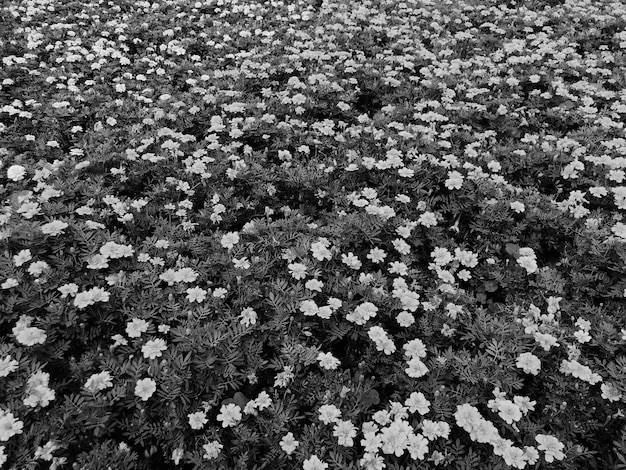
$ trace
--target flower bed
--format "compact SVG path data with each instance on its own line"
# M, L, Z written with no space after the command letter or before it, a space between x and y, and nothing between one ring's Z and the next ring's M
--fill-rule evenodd
M626 468L626 310L626 210L624 117L626 113L626 8L621 2L563 1L299 1L205 0L65 2L11 0L0 7L0 349L0 467L14 469L370 469Z

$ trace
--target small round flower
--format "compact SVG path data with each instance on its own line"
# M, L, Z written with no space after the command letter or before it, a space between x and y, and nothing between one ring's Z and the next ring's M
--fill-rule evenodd
M324 470L328 468L328 464L324 462L321 461L316 455L312 456L308 459L303 462L303 470Z
M147 341L142 347L142 351L144 358L149 359L154 359L162 356L162 352L167 349L167 345L164 339L160 339L151 340Z
M229 249L229 250L233 248L239 241L240 240L238 232L229 232L224 235L223 235L221 239L221 243L222 247Z
M415 413L417 411L420 415L424 415L429 412L430 402L427 400L422 392L412 392L409 397L405 402L405 404L408 408L411 413Z
M195 287L186 289L187 295L187 301L192 302L202 303L206 299L207 295L207 291L199 287Z
M7 178L15 182L23 180L27 172L25 167L21 165L11 165L7 170Z
M50 268L49 264L44 261L38 261L31 263L28 268L28 271L32 276L37 277L44 273L46 271Z
M318 241L311 244L311 250L313 257L320 261L325 259L329 260L332 258L332 254L328 247L331 243L326 239L321 237Z
M530 352L522 353L518 356L516 364L517 367L522 369L526 373L534 375L538 374L541 367L541 362L539 358Z
M27 406L34 408L38 406L46 407L51 401L55 399L55 391L48 387L50 377L48 373L40 371L35 373L28 379L26 388L27 398L22 402Z
M500 400L498 404L498 414L503 420L509 424L519 421L522 417L522 413L518 405L508 400Z
M197 430L202 429L204 425L208 422L206 415L206 413L202 411L199 411L194 413L188 414L188 420L190 425L192 429Z
M335 370L340 365L340 361L331 354L333 353L324 353L320 352L317 357L317 361L318 361L321 367L327 370Z
M209 460L216 459L223 448L223 445L217 441L213 441L203 445L205 453L203 458Z
M153 379L149 378L145 378L137 381L134 393L140 398L144 401L146 401L153 395L156 390L156 383Z
M544 458L547 463L551 463L555 460L562 460L565 456L562 451L565 446L558 439L553 436L542 434L536 434L535 440L539 443L538 450L545 451Z
M285 453L289 455L295 451L299 444L299 441L296 440L292 432L288 432L281 440L279 444L282 449Z
M25 249L20 251L17 255L13 256L13 260L16 267L20 267L21 266L32 259L32 255L30 250L29 249Z
M220 412L217 417L217 420L222 422L222 427L226 428L230 426L232 427L237 425L242 419L242 414L241 409L237 404L231 403L226 405L222 405Z
M305 288L309 290L314 291L321 292L322 290L323 284L324 286L323 282L316 279L309 279L305 284Z
M18 361L14 360L11 356L7 355L7 356L0 360L0 377L5 377L16 370L19 365Z
M416 357L407 361L408 367L404 369L408 376L414 378L418 378L422 377L428 373L429 371L428 367L418 358Z
M112 387L112 377L108 371L103 371L103 372L91 375L84 385L85 388L92 393L97 393L107 388Z
M457 409L454 415L457 425L462 428L467 430L472 428L476 426L482 419L479 411L473 406L469 404L464 404L462 405L457 405Z
M41 226L40 229L44 235L56 236L62 234L69 224L61 221L56 220Z
M342 446L348 447L352 447L354 443L353 438L357 436L357 431L353 423L349 420L338 420L333 429L333 436L338 438L338 444Z
M426 347L422 340L418 338L414 338L416 339L411 340L404 345L403 348L405 352L405 356L408 358L418 357L416 358L425 358L427 354Z
M324 424L328 424L332 423L337 422L339 417L341 416L341 412L334 404L330 404L320 406L319 411L319 418Z
M19 285L19 281L17 279L11 278L7 278L0 286L1 289L9 289L15 287Z
M385 259L387 255L385 251L379 248L372 248L366 257L375 263L381 263Z
M259 411L262 411L272 405L272 401L270 397L267 392L263 391L262 392L261 391L255 400L254 399L255 404Z
M301 280L305 278L306 277L307 267L302 263L290 263L292 264L288 264L288 266L290 273L293 278L297 280Z
M150 325L146 320L142 319L135 318L128 322L125 330L129 338L136 338L140 337L142 333L145 333L148 329Z
M241 312L240 317L241 318L240 323L247 327L256 324L258 317L258 316L255 310L250 307L247 307Z
M16 418L13 413L7 410L0 410L0 441L7 441L13 436L17 434L21 434L24 425L23 422Z
M602 398L610 401L611 402L619 401L622 397L622 392L612 383L608 382L601 385L601 394Z
M17 342L23 345L28 346L33 346L37 344L43 344L46 340L47 336L44 330L36 327L27 327L22 329L17 330L13 329Z

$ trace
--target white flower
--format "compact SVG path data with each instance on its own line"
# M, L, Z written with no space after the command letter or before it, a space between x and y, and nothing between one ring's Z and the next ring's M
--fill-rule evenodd
M410 312L403 310L396 316L396 320L401 327L407 328L416 322L414 317Z
M21 266L32 259L32 255L29 249L24 249L26 250L21 250L17 255L13 256L13 259L15 266L19 267Z
M328 247L331 243L326 239L321 237L318 241L311 244L311 250L313 257L321 261L325 259L329 260L332 258L332 254Z
M538 267L537 263L535 258L533 258L525 256L521 256L517 259L517 263L527 271L527 273L531 274L537 271Z
M413 460L423 460L428 452L428 440L421 434L408 434L408 443L407 448Z
M44 273L44 272L50 268L49 264L44 261L38 261L31 263L28 268L28 271L32 276L37 277Z
M338 438L338 444L342 446L348 447L352 447L354 443L353 438L357 436L357 431L353 423L349 420L338 420L333 429L333 436Z
M97 393L107 388L112 387L112 377L108 371L103 371L103 372L91 375L85 383L84 386L89 392L93 393Z
M364 325L367 321L376 316L378 309L373 303L369 302L365 302L356 307L356 309L352 312L347 314L346 317L347 320L354 323L358 325Z
M208 421L207 416L206 418L206 413L202 411L199 411L194 413L188 414L188 420L191 428L195 430L202 429Z
M518 421L522 418L522 413L518 405L506 399L502 399L498 401L498 414L506 423L511 424Z
M13 415L14 414L7 410L0 410L0 441L6 441L16 434L21 434L23 427L23 423Z
M87 268L95 270L109 268L108 258L100 254L96 254L87 259L88 261Z
M184 449L180 448L176 448L172 453L172 457L171 458L175 465L178 465L180 460L183 457L184 453Z
M19 366L19 362L13 359L11 356L7 355L7 356L0 360L0 377L5 377L16 370Z
M207 295L207 291L199 287L195 287L186 289L187 295L187 301L192 302L202 303L206 299Z
M108 302L110 295L108 292L103 289L98 287L94 287L94 288L77 294L74 300L74 305L79 309L83 309L97 302Z
M236 426L240 422L242 418L242 414L241 409L237 404L232 403L221 406L220 412L217 417L217 421L222 421L222 427Z
M136 338L140 337L142 333L145 333L148 329L150 325L146 320L136 318L128 322L125 330L129 338Z
M292 264L288 264L288 268L292 277L297 280L301 280L305 278L306 276L307 266L302 263L290 263Z
M515 201L510 203L510 208L516 212L519 213L521 213L525 211L525 205L522 203L518 201Z
M430 402L427 400L422 392L412 392L409 397L405 402L405 404L408 408L411 413L417 412L422 415L427 414L429 411Z
M610 401L611 402L619 401L622 397L622 392L612 383L608 382L601 385L601 394L602 398Z
M342 254L341 256L342 260L343 263L352 269L357 270L361 268L362 267L362 263L354 253L350 252L346 255Z
M299 309L305 316L314 316L318 313L319 309L319 308L314 300L305 300L301 302Z
M26 174L26 169L24 166L20 165L11 165L7 170L7 178L13 181L19 181L23 180Z
M539 454L536 448L531 446L525 446L524 451L524 455L528 462L528 464L533 465L537 462L539 458Z
M327 370L334 370L340 365L340 361L331 354L333 353L324 353L320 352L317 357L317 361L318 361L321 367Z
M403 347L405 353L404 353L407 358L411 358L415 357L420 358L425 358L427 354L426 347L422 340L416 338L406 343Z
M45 224L40 227L43 234L54 236L62 234L69 224L61 221L56 220L49 223Z
M562 451L564 449L564 445L556 438L552 436L543 434L537 434L535 439L539 444L538 449L545 452L544 458L547 463L551 463L555 460L562 460L565 456Z
M462 405L457 405L457 409L454 415L457 425L462 428L466 430L474 428L483 418L477 408L469 404L464 404Z
M142 347L142 351L144 358L149 359L154 359L162 356L162 352L167 349L167 345L164 339L160 339L151 340L147 341Z
M223 235L221 239L221 246L230 250L231 249L240 241L239 234L238 232L229 232L224 235Z
M438 222L435 214L431 212L423 212L425 213L421 214L417 221L419 224L428 228L434 226L436 226Z
M33 346L36 344L43 344L46 340L47 336L44 330L36 327L26 327L18 329L13 328L13 332L18 342L19 343L26 346Z
M129 245L122 245L111 241L104 244L99 250L100 254L110 259L115 259L125 257L130 257L133 255L134 251L133 247Z
M518 356L516 364L517 367L522 369L526 373L534 375L537 375L541 367L541 362L539 358L530 352L522 353Z
M45 372L40 371L35 373L28 379L27 383L26 392L28 396L23 403L27 406L34 408L40 405L44 407L48 406L49 402L55 398L55 391L48 388L49 378L49 374Z
M408 367L404 369L407 375L412 378L418 378L422 377L428 373L429 371L428 367L418 358L416 357L407 361Z
M279 444L283 451L289 455L295 451L299 444L299 441L295 440L294 436L292 432L289 432L285 435L284 435Z
M461 189L464 178L462 174L456 171L451 171L448 175L448 179L444 182L447 189L451 190L456 189Z
M454 257L447 248L436 247L431 254L435 264L440 267L444 266L453 261Z
M217 441L213 441L203 445L204 452L205 450L204 458L209 460L216 459L223 448L223 445Z
M619 237L626 239L626 225L620 222L617 222L611 229L612 232Z
M328 464L324 462L321 461L317 456L313 455L308 459L303 462L303 470L324 470L328 468Z
M256 324L258 317L258 316L255 310L249 307L248 307L244 309L240 315L241 321L240 319L240 323L247 327Z
M320 406L319 411L319 418L324 424L328 424L337 422L339 417L341 416L341 412L334 404L330 404Z
M15 287L19 285L19 282L17 281L18 280L13 278L9 278L5 280L0 287L3 289L9 289L13 287Z
M140 398L144 401L146 401L153 395L156 390L156 383L153 379L149 378L145 378L137 381L134 393Z
M43 446L38 446L36 450L34 455L35 459L41 459L47 461L51 461L53 458L53 454L56 450L60 448L59 444L51 440Z
M387 255L384 250L378 248L374 248L369 251L368 255L366 255L366 258L370 259L372 262L377 263L383 262Z
M262 390L254 401L255 404L259 411L261 411L268 407L272 404L272 401L267 392L263 391Z
M321 292L322 290L323 284L324 286L323 282L316 279L309 279L305 284L305 288L309 290L314 291Z
M397 457L401 457L409 443L409 436L414 434L412 426L407 421L396 419L390 425L382 430L381 435L383 445L382 446L382 452L386 454L393 454Z
M556 346L560 346L556 338L548 333L542 333L536 332L532 334L534 338L545 351L549 351L551 347Z

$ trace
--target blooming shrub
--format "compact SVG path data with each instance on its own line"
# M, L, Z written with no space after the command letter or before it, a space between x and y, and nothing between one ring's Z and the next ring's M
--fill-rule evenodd
M0 6L0 399L0 469L249 469L620 468L626 465L625 403L626 399L626 244L624 168L626 9L622 2L453 0L362 1L190 0L67 2L11 0Z

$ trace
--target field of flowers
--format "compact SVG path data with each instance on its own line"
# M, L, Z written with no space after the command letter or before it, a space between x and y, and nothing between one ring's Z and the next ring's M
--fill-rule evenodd
M116 470L215 469L221 470L626 469L626 3L595 0L157 0L5 0L0 8L0 469Z

